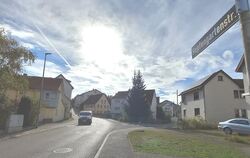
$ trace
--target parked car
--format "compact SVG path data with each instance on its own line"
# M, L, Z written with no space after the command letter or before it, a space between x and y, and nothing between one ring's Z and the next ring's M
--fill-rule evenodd
M223 122L219 122L218 127L218 128L222 130L227 134L237 133L242 134L250 134L250 121L248 119L240 118L234 118L236 119L231 119Z
M91 125L92 123L92 111L80 111L78 121L78 125L86 124Z

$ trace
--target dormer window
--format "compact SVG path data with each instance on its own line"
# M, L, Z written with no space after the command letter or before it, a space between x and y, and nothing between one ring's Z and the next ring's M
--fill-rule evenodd
M218 81L223 81L223 76L218 76Z

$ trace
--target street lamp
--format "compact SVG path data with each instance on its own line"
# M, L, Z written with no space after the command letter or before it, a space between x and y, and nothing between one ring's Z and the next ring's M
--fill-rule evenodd
M47 55L50 55L52 53L45 53L44 60L43 73L41 83L40 96L39 100L38 113L36 121L36 127L38 127L39 118L40 112L41 103L43 94L44 82L45 67L46 63Z

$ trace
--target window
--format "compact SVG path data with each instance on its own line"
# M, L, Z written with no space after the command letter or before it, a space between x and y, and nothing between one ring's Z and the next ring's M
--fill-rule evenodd
M245 97L241 95L244 93L244 90L240 90L239 93L239 97L241 98L245 98Z
M218 81L223 81L223 76L218 76Z
M240 117L239 110L240 109L236 109L234 110L235 114L235 117L238 118Z
M56 99L57 95L56 92L46 92L45 95L45 99Z
M49 93L46 93L45 96L46 99L49 99L49 95L50 97Z
M245 125L249 125L249 122L246 120L233 120L229 122L232 123Z
M241 109L241 112L242 118L247 118L247 113L246 109Z
M186 116L186 110L183 110L183 115L185 119Z
M239 98L239 95L238 90L234 90L234 98Z
M182 103L186 105L186 97L184 96L182 96Z
M116 107L113 109L117 110L120 110L120 107Z
M195 92L194 95L194 100L199 100L199 92Z
M194 111L195 116L199 116L200 114L200 108L195 108Z

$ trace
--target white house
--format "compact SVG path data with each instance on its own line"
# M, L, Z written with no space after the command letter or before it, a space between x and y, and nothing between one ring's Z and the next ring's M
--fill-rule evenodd
M243 75L244 86L244 90L246 95L245 94L245 98L247 105L247 115L249 119L250 116L250 95L249 88L248 88L250 84L249 83L249 79L247 79L246 70L244 58L244 57L243 55L236 69L236 72L241 72Z
M170 101L166 100L157 105L160 107L162 107L163 112L167 115L171 116L172 117L178 117L179 115L180 110L180 106Z
M76 113L77 113L81 110L79 109L81 104L86 101L89 97L89 96L98 94L102 94L103 93L98 90L94 89L90 91L88 91L86 92L76 96L75 97L73 100L73 107Z
M182 116L183 119L190 118L194 118L195 116L199 116L203 118L208 122L212 123L216 123L220 121L224 121L236 117L247 117L246 108L247 110L247 105L244 98L240 95L244 92L243 79L233 79L227 74L222 70L218 71L205 77L198 81L192 86L188 89L184 91L180 94L182 98L182 102L181 106Z
M111 104L111 110L112 116L116 118L119 117L124 117L125 111L125 107L127 104L128 91L121 91L117 93L116 93L114 97L112 97ZM156 114L157 102L155 90L145 90L146 100L150 106L150 108L152 115L153 119L156 119Z

